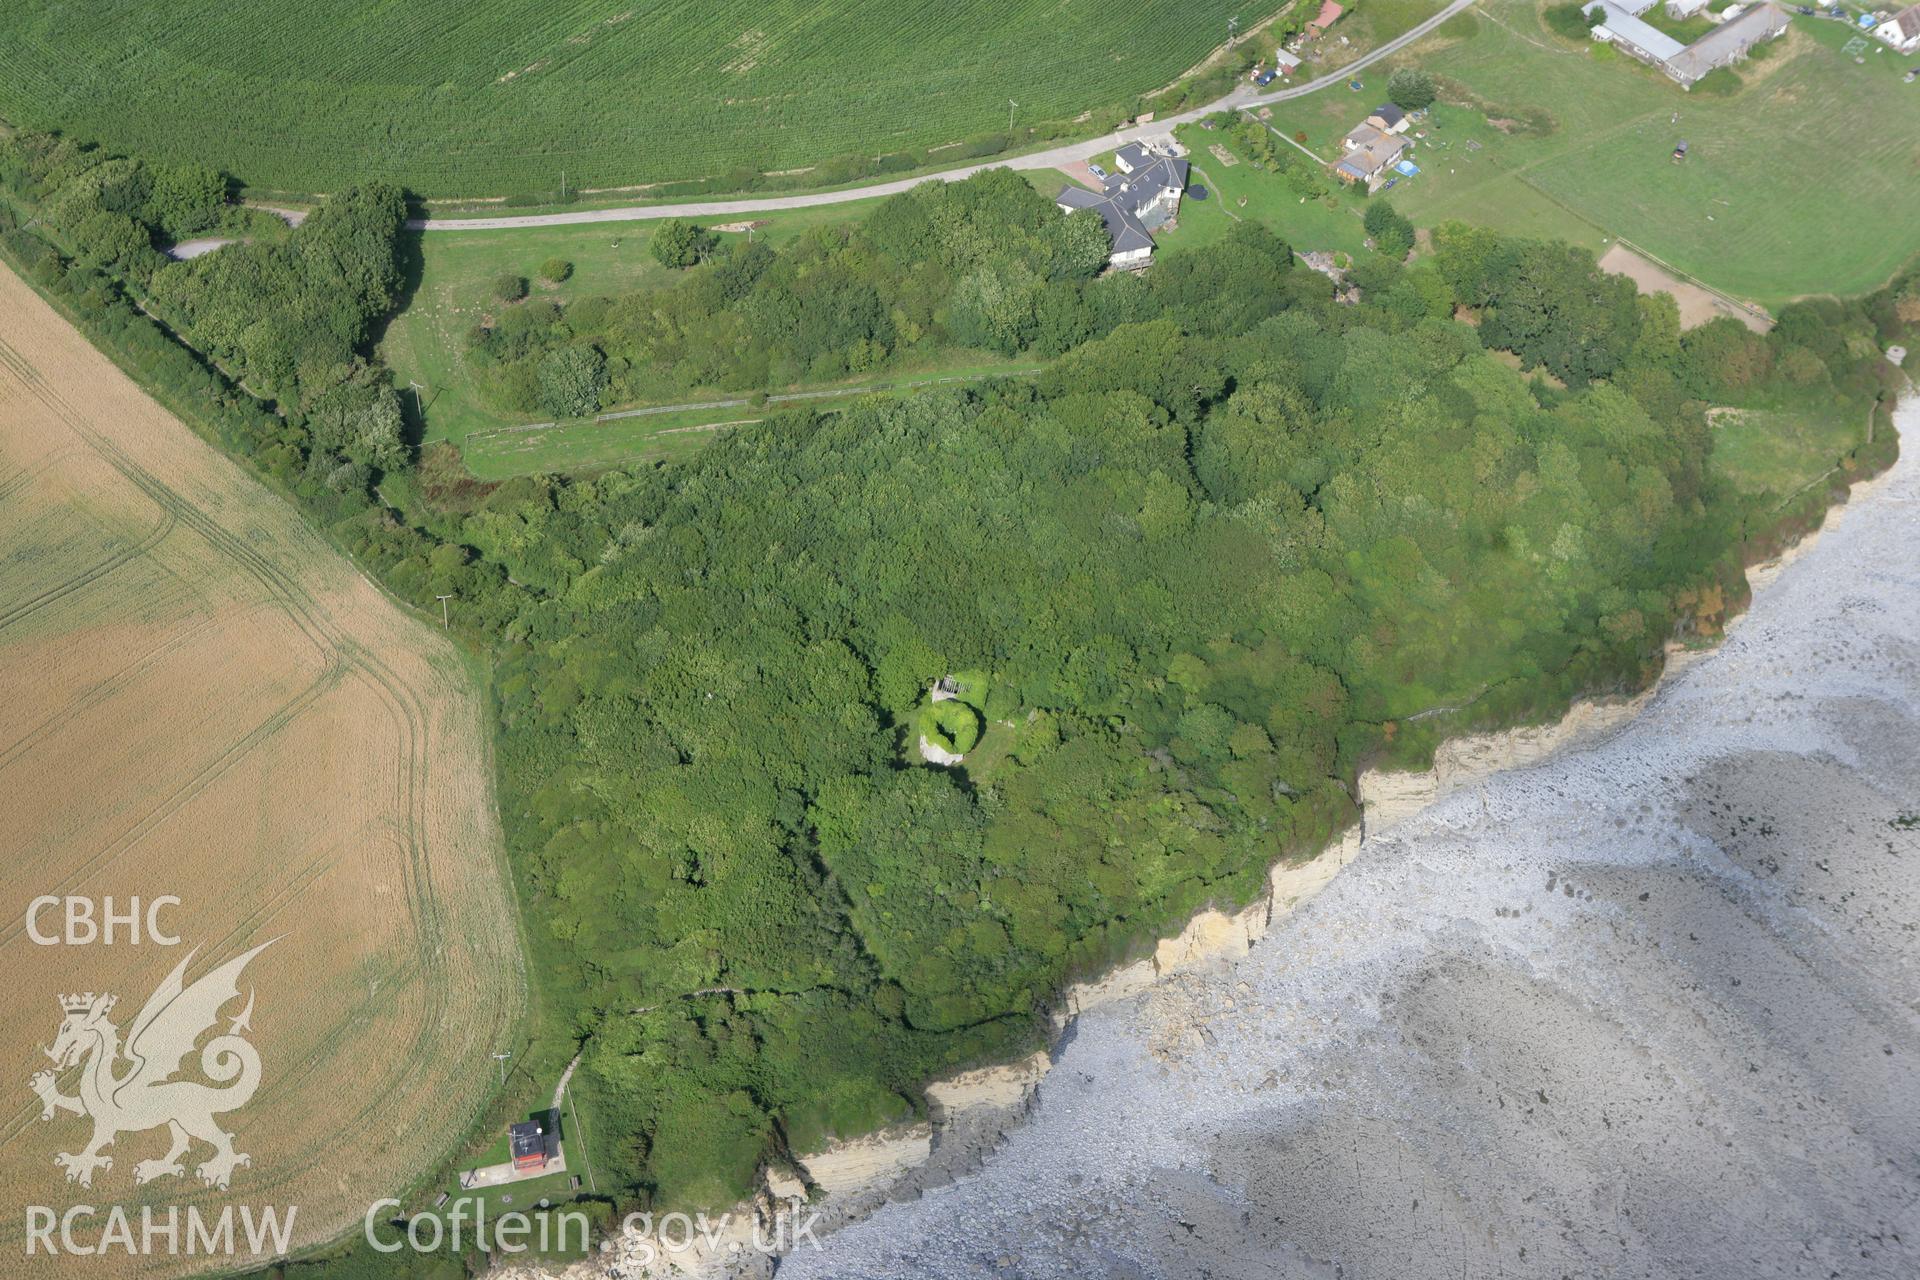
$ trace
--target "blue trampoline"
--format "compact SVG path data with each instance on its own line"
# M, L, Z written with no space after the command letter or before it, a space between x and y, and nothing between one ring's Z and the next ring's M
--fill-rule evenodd
M1412 162L1407 160L1402 160L1395 165L1396 170L1403 175L1408 176L1414 176L1420 173L1420 169Z

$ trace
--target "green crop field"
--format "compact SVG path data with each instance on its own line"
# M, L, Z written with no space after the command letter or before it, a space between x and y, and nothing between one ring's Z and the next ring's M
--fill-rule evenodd
M1859 65L1839 51L1850 35L1843 24L1796 18L1787 38L1738 70L1746 83L1729 98L1683 92L1669 80L1622 56L1566 42L1545 29L1529 1L1491 0L1471 20L1456 20L1399 59L1431 69L1451 86L1415 158L1424 173L1398 184L1388 198L1420 224L1459 219L1524 234L1557 236L1598 249L1606 238L1622 237L1715 286L1770 306L1807 293L1857 293L1881 283L1916 253L1915 194L1920 188L1920 86L1900 82L1907 62L1875 43ZM1375 65L1361 94L1340 87L1275 107L1274 126L1302 132L1321 155L1337 159L1337 141L1383 94L1387 68ZM1670 152L1681 138L1690 142L1689 160L1676 166Z
M1007 128L1011 98L1017 121L1069 120L1085 109L1112 107L1173 81L1223 40L1230 15L1249 25L1282 6L1221 0L1145 0L1119 7L1087 0L851 1L827 6L795 0L675 0L643 6L628 0L418 0L405 6L372 0L231 0L214 11L191 12L162 0L102 0L84 5L21 0L0 7L0 115L16 124L63 129L147 155L204 160L259 188L321 192L364 177L392 178L429 197L554 191L562 183L589 188L721 174L737 167L777 172L830 157L934 146Z

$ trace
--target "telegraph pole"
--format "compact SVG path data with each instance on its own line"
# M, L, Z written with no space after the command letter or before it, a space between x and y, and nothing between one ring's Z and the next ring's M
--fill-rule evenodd
M443 609L443 630L450 629L450 622L447 601L452 598L450 594L436 595L436 599L442 603Z
M1008 134L1011 136L1014 124L1014 114L1017 104L1011 97L1009 100L1009 117Z
M1230 49L1235 43L1237 31L1240 21L1239 16L1232 16L1227 21L1228 30L1227 43Z
M408 384L414 393L416 400L416 416L424 425L424 410L421 395L422 385L410 379Z
M491 1056L501 1064L499 1077L501 1087L504 1087L504 1078L506 1067L506 1061L512 1057L511 1051L501 1053L496 1053Z

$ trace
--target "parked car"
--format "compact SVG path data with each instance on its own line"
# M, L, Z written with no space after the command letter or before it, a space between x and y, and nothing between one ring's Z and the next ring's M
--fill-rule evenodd
M1088 166L1089 171L1096 177L1103 178L1107 176L1105 169L1101 166L1090 162Z
M1276 72L1272 70L1268 70L1259 74L1255 79L1254 83L1258 86L1263 87L1271 83L1276 77Z

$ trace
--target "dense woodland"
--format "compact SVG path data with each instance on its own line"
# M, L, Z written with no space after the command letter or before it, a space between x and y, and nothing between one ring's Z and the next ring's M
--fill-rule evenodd
M391 394L363 357L399 236L399 204L379 188L345 192L282 245L227 250L188 268L103 260L89 242L85 158L16 141L0 163L15 204L45 210L53 240L7 225L4 250L144 377L282 486L406 601L453 593L456 625L494 661L502 806L545 1017L570 1048L583 1039L602 1178L658 1205L721 1204L747 1189L759 1163L911 1113L927 1077L1034 1046L1052 993L1169 931L1205 902L1247 900L1274 859L1308 854L1353 817L1350 785L1367 759L1416 760L1438 733L1550 713L1576 692L1642 685L1670 638L1716 627L1739 592L1742 545L1825 493L1742 498L1714 477L1705 407L1792 394L1862 415L1894 385L1878 349L1920 324L1920 282L1910 277L1863 301L1800 303L1764 338L1725 320L1682 334L1671 299L1642 298L1580 251L1450 225L1411 265L1378 253L1356 267L1352 306L1261 227L1243 224L1220 247L1165 257L1143 276L1100 276L1081 230L1002 173L896 197L858 227L719 254L660 293L550 315L547 330L495 328L481 339L503 385L556 350L591 346L618 385L819 375L923 341L1050 356L1038 378L783 415L723 437L686 464L481 486L389 448L332 398ZM930 681L973 671L986 730L961 766L930 767L913 751ZM187 339L274 404L272 413L142 320L127 299L151 299Z

